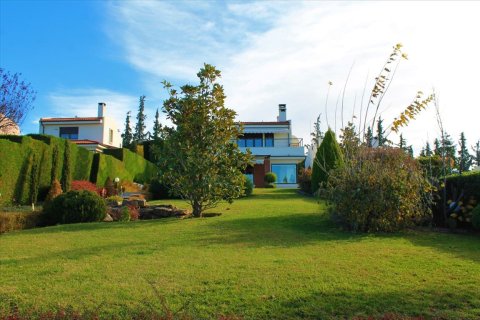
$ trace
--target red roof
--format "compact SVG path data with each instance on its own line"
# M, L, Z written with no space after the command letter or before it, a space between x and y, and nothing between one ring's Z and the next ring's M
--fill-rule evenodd
M66 122L85 121L99 121L103 119L102 117L74 117L72 118L42 118L41 117L40 122Z
M78 145L100 145L107 148L111 148L112 147L101 143L97 141L85 139L81 139L79 140L69 140L69 141Z
M246 125L288 125L291 123L288 121L277 121L275 122L240 122L241 124Z

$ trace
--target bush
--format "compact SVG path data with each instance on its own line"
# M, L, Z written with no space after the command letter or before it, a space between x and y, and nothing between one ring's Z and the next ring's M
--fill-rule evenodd
M333 205L331 209L333 219L349 230L364 232L391 232L423 222L431 218L430 206L431 202L431 187L424 176L419 164L399 149L387 148L364 148L359 150L357 156L349 160L345 166L332 171L329 180L327 194L329 199Z
M129 211L130 221L134 221L138 220L140 215L139 210L140 209L134 206L128 205L127 207Z
M245 177L244 186L244 195L247 196L247 197L252 195L253 191L253 187L254 187L253 183L249 178Z
M54 179L47 195L45 201L46 202L52 201L54 199L63 192L59 181L56 179Z
M72 190L57 197L52 201L45 204L44 209L45 217L48 224L58 224L101 221L106 217L106 206L104 200L95 193L85 190L78 191L76 190Z
M120 205L123 201L123 197L119 196L110 196L105 199L108 204L118 205L116 204L120 203Z
M41 224L42 218L42 213L37 211L33 212L29 211L27 212L0 212L0 234L5 232L33 228Z
M298 179L299 186L302 191L309 194L312 192L312 170L309 168L304 168L300 170L300 173Z
M472 214L472 224L475 229L480 230L480 205L478 205L473 209Z
M148 191L150 194L152 200L169 199L174 199L178 198L178 196L169 192L172 190L167 185L163 183L158 179L152 179L149 184L148 187Z
M270 184L275 183L277 179L276 174L272 172L267 172L269 173L266 173L264 177L264 181L268 184Z
M104 187L106 191L106 196L108 197L116 195L116 192L114 184L110 177L107 177Z
M314 193L319 189L321 185L326 186L331 169L332 170L343 166L344 162L342 152L339 145L336 140L335 135L333 131L329 129L325 134L324 138L317 150L313 164L311 180L311 192Z
M81 190L85 190L90 191L95 193L100 194L98 189L95 184L91 183L90 181L82 180L75 180L71 182L71 190L77 190L77 191Z
M130 211L129 207L125 206L120 209L120 216L118 220L119 221L130 221Z

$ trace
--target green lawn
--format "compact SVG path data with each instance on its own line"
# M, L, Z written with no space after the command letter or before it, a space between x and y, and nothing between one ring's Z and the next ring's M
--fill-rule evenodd
M8 233L0 237L0 313L14 303L22 310L52 310L69 306L79 310L92 310L107 318L126 318L140 310L161 310L164 303L171 310L189 314L196 318L214 318L220 315L237 315L247 319L335 318L372 315L377 316L388 313L410 316L474 319L480 319L480 238L476 236L411 231L392 235L356 235L339 231L329 220L321 205L314 200L297 195L293 190L257 190L253 197L222 205L211 212L222 212L223 216L198 219L170 219L124 223L99 223L68 225ZM180 206L186 206L180 201L170 201Z

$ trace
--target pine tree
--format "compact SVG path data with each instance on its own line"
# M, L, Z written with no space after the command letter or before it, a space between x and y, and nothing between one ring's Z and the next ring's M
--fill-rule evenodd
M157 107L153 129L153 140L157 141L160 139L162 127L159 120L159 111Z
M469 153L468 150L465 137L464 132L461 132L459 143L460 147L460 149L458 152L458 167L459 173L461 173L469 170L472 163L472 158Z
M327 183L330 170L340 167L344 165L343 155L339 145L336 140L334 133L330 128L325 134L324 138L318 149L314 160L312 172L312 193L315 193L319 188L321 184L325 184Z
M473 158L477 166L480 166L480 139L476 144L475 146L472 146L472 150L474 153Z
M441 156L442 149L440 143L439 139L436 138L434 141L434 155Z
M140 96L139 101L139 106L138 110L137 117L136 116L137 122L135 128L135 132L133 138L133 140L139 143L146 140L146 135L145 131L146 127L145 124L146 116L144 113L145 106L144 105L145 100L146 96L142 95L144 96Z
M379 147L384 146L387 141L387 140L384 135L385 132L383 128L383 121L380 116L377 122L377 137L378 145Z
M373 135L373 133L371 127L368 127L367 132L365 135L365 138L367 147L372 147Z
M411 145L407 147L407 154L411 157L413 158L414 156L413 146Z
M406 149L407 151L407 144L406 139L403 138L403 134L400 134L399 148L405 151Z
M122 139L122 146L125 148L129 148L132 142L133 138L132 131L130 125L130 111L128 111L126 116L124 133L121 135Z
M425 156L429 157L433 155L429 142L427 140L425 148Z

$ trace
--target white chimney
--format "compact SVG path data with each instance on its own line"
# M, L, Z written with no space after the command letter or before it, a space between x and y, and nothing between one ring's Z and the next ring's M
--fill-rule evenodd
M277 120L278 122L287 121L286 114L286 104L279 104L279 114L277 118Z
M98 104L98 117L104 117L105 115L106 103L102 102L101 102L99 103Z

